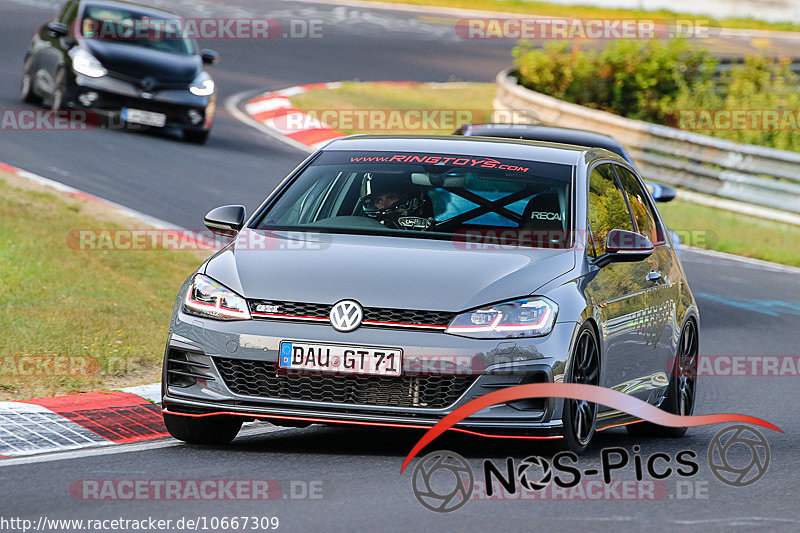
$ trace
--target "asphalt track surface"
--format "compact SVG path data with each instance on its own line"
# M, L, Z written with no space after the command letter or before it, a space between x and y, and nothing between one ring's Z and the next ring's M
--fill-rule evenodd
M705 492L702 498L679 498L677 476L666 479L670 493L659 501L473 501L450 514L431 513L416 502L411 490L411 471L399 472L404 457L420 435L414 432L320 427L280 429L264 424L224 448L197 448L165 441L106 450L102 456L88 450L22 463L0 464L0 516L32 518L158 518L246 516L278 516L285 531L520 530L547 528L570 530L799 530L800 520L796 499L800 469L797 458L799 424L796 407L798 377L715 377L701 379L696 414L738 412L763 418L784 429L784 434L763 430L772 450L769 469L761 480L745 488L730 487L716 480L706 462L708 443L720 427L694 428L681 440L630 439L621 428L599 433L590 452L580 459L579 468L599 468L602 447L640 445L643 458L658 451L672 455L686 449L696 451L701 470L689 483ZM205 211L223 203L243 203L251 210L305 154L237 122L221 104L211 138L203 147L183 143L174 136L105 131L73 132L0 132L0 160L185 227L199 228ZM266 43L255 41L222 41L204 44L220 51L223 60L212 70L220 90L220 104L233 95L320 81L348 80L489 81L507 64L512 42L494 41L467 42L454 37L447 26L416 15L369 9L335 10L334 6L309 3L244 0L217 2L178 1L170 4L187 14L200 11L208 16L258 16L324 20L323 39L279 39ZM800 320L799 274L685 251L683 260L701 310L701 353L716 355L796 355ZM281 498L273 502L81 501L70 496L69 485L78 479L268 479L322 482L322 499ZM0 5L0 109L23 108L16 94L22 58L32 31L53 13L55 2L7 0ZM454 435L439 438L432 449L450 449L467 457L477 473L483 460L551 454L554 448L529 441L491 440ZM732 459L746 461L749 450L732 450ZM630 467L615 474L615 479L632 479Z

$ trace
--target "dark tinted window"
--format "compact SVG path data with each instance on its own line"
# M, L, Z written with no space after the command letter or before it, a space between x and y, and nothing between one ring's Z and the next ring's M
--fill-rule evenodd
M646 196L647 194L635 175L623 167L619 166L615 166L617 171L623 188L627 195L628 203L639 233L645 236L654 243L658 242L662 240L657 229L657 225Z
M613 229L620 229L633 231L633 226L623 192L620 188L610 164L603 164L595 167L590 176L589 185L589 204L588 212L594 250L589 246L590 255L598 256L605 253L605 239L609 231Z
M374 152L331 152L322 153L290 186L262 217L258 225L259 229L281 229L439 238L476 238L511 229L510 237L536 247L561 247L566 245L570 216L570 189L573 168L569 165L457 155Z
M116 43L147 48L182 55L191 55L195 53L195 47L193 41L183 37L182 22L178 17L168 19L154 18L150 15L142 12L109 6L95 5L86 5L80 24L81 35L88 39L106 40Z

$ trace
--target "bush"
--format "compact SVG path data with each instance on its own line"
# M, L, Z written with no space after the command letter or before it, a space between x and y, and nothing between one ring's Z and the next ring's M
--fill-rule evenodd
M741 142L800 151L800 125L787 121L800 110L799 76L791 70L789 61L758 57L747 57L743 64L733 65L729 71L718 74L719 61L707 50L684 39L674 39L667 41L611 41L602 50L586 50L563 43L546 43L543 48L533 48L530 43L520 43L514 50L514 62L521 84L533 90L571 102L633 118L661 124L679 125L677 118L681 110L755 110L792 111L780 115L784 120L774 128L764 128L760 122L737 129L704 129L696 131Z

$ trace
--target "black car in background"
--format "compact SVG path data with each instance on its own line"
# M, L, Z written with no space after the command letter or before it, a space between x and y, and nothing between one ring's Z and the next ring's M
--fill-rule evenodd
M122 1L69 0L62 7L56 19L42 26L33 37L25 57L21 88L24 102L38 104L47 103L54 112L64 108L91 109L122 124L146 127L180 129L186 140L198 143L206 142L213 120L216 96L215 83L203 66L216 62L218 55L210 50L198 51L196 43L191 39L185 38L180 30L181 18L172 13ZM125 33L132 26L137 28L137 34ZM175 24L163 26L165 20ZM162 24L155 27L154 20Z

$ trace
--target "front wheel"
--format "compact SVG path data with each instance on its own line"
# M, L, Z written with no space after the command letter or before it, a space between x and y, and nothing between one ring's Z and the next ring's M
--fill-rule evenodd
M25 63L22 76L20 92L22 100L26 103L38 105L42 102L41 98L37 95L35 93L33 89L33 77L30 72L31 61L29 58Z
M60 111L65 106L66 82L66 76L64 70L60 69L57 73L55 78L52 95L50 100L51 106L51 111L56 112Z
M661 408L669 413L684 416L692 415L695 403L696 379L698 352L698 333L696 323L691 319L686 322L682 331L676 356L670 370L671 374L668 391ZM681 437L687 432L688 427L668 427L646 422L642 422L627 426L628 433L633 436L646 436L676 438Z
M163 413L165 425L168 431L174 438L192 444L227 444L235 438L241 428L243 421L240 417L225 415L219 415L200 417L183 416L167 413Z
M563 432L566 448L579 455L585 451L594 435L595 431L598 408L597 404L582 400L564 399L563 414L562 418L564 427ZM599 346L594 328L587 323L580 328L568 375L564 377L566 382L593 385L599 385L600 371L600 357Z

